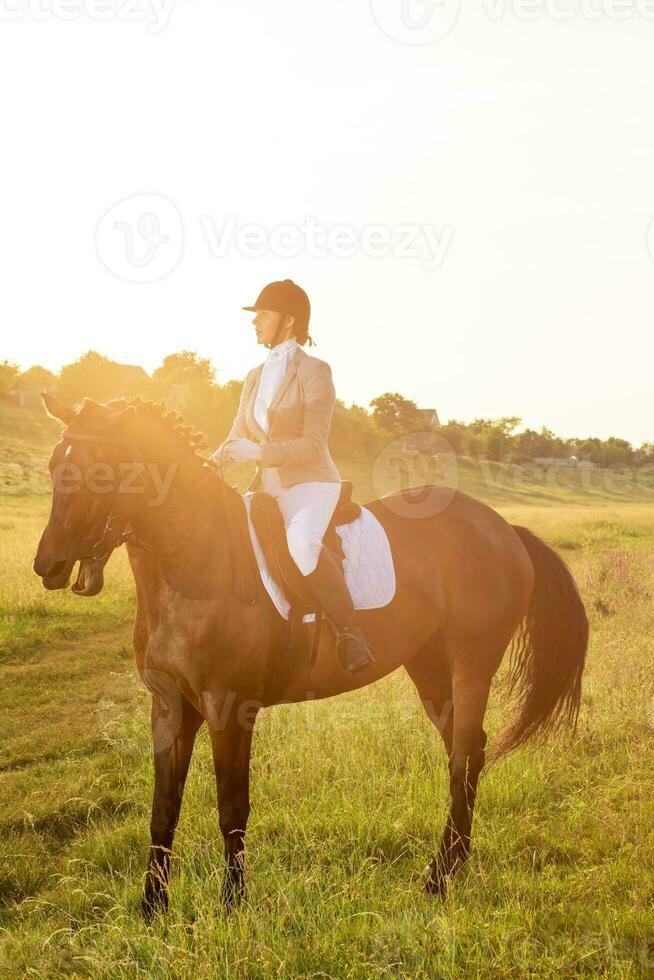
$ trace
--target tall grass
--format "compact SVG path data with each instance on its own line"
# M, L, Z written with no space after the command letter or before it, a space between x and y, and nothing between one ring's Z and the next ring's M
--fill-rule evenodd
M152 778L147 694L136 675L130 647L131 577L122 554L111 560L105 593L88 601L67 593L45 594L28 568L46 513L45 499L2 502L0 550L3 658L0 668L0 968L7 977L416 977L420 978L643 977L654 976L654 608L654 510L651 506L537 507L505 501L501 511L514 523L525 524L559 548L574 569L591 617L591 640L578 733L531 744L486 771L480 786L471 861L442 903L423 897L418 875L437 847L448 806L448 778L442 746L403 671L349 696L263 712L255 734L252 771L252 807L247 846L250 902L231 918L219 909L222 848L210 747L204 731L198 736L175 847L169 916L146 929L137 908L147 850ZM492 741L508 713L500 678L493 691L487 722Z
M46 520L50 501L45 497L36 496L24 498L0 497L0 662L24 657L31 651L81 637L99 629L110 629L124 623L134 610L132 574L124 551L116 554L108 565L105 590L93 600L84 600L67 590L47 593L30 567Z
M1 667L2 743L0 865L0 961L6 976L179 977L647 977L654 969L653 887L654 829L654 616L647 592L654 590L654 514L643 508L610 517L603 536L595 537L597 516L558 514L566 533L582 543L569 553L591 613L592 639L578 733L528 746L489 770L481 781L472 861L442 904L423 897L418 872L436 848L447 808L448 782L441 742L423 713L408 678L400 672L373 687L325 702L275 708L263 714L254 739L252 813L248 837L249 904L230 919L221 914L218 899L222 860L210 750L205 733L199 736L176 842L169 917L146 929L138 918L137 905L146 852L152 779L147 696L134 674L126 625L99 637L90 611L87 638ZM613 564L616 541L625 562L615 580L637 581L643 591L617 590L610 617L597 607L609 580L596 570ZM555 515L537 510L519 519L543 534L559 525ZM492 739L506 710L498 683L488 715Z

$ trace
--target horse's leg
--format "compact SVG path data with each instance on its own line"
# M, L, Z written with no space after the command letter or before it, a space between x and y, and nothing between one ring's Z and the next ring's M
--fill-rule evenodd
M170 858L174 834L180 812L183 792L196 734L204 718L179 692L176 687L169 698L162 693L153 693L151 715L155 778L150 829L151 837L151 847L141 906L143 917L149 922L157 910L166 911L168 904L168 882Z
M440 733L449 759L452 747L453 716L452 685L450 667L440 634L436 633L424 645L415 656L404 665L416 688L426 714Z
M250 708L245 712L245 705L237 705L220 728L210 726L210 732L216 779L220 828L223 835L226 868L222 891L222 902L229 911L245 897L244 841L249 811L249 770L252 735L256 716L256 708Z
M485 671L483 662L459 662L454 663L452 684L454 709L453 718L452 746L449 763L451 807L441 842L439 854L425 870L425 886L428 892L442 894L446 888L447 880L469 857L472 822L478 779L484 765L486 738L483 724L493 672Z

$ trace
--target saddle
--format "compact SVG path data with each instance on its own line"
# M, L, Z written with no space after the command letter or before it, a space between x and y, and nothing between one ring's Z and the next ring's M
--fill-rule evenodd
M319 608L316 600L291 556L288 546L283 516L274 497L263 491L256 491L251 498L250 514L253 526L270 572L282 589L291 607L289 618L289 642L292 647L298 625L307 613L315 613L317 627L319 622ZM341 541L336 529L357 519L361 513L361 506L351 499L353 487L351 481L342 481L339 499L323 538L324 545L329 548L343 561L344 557ZM316 627L312 660L315 655L319 632Z

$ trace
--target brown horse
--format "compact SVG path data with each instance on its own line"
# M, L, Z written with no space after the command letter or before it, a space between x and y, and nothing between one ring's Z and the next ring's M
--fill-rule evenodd
M142 902L145 918L166 907L170 854L196 733L205 720L210 733L226 862L222 899L230 908L244 893L244 838L249 810L249 759L254 722L259 709L277 703L329 697L369 684L404 665L428 714L442 736L449 759L451 806L438 854L426 868L427 890L442 893L449 876L468 858L477 782L485 760L484 719L491 682L512 639L514 655L510 686L518 700L517 718L500 740L496 755L514 748L533 735L577 719L588 634L586 614L568 567L555 552L527 529L512 526L484 503L442 486L396 493L366 505L384 526L393 552L397 585L394 599L385 607L359 613L377 662L363 673L347 677L338 666L331 629L322 629L316 662L296 651L292 660L280 639L284 624L264 588L254 563L242 498L196 452L197 439L154 405L85 402L76 412L44 394L47 410L67 425L49 460L54 486L50 517L39 544L33 568L48 589L65 588L77 560L81 563L73 590L91 596L102 589L104 563L125 538L139 601L133 635L137 668L150 693L155 779L151 826L151 848Z

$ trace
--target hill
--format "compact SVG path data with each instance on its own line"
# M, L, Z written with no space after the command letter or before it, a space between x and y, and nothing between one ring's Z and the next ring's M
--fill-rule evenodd
M546 506L564 503L654 503L654 471L653 467L585 468L554 466L522 465L461 456L449 460L446 465L437 459L410 452L388 462L333 448L334 456L344 479L353 480L357 500L364 501L379 497L400 487L434 483L456 487L494 506L506 503L532 503ZM43 413L26 411L0 399L0 494L22 495L50 493L46 461L61 429L60 424ZM251 469L243 467L230 472L230 481L244 489L250 479Z

